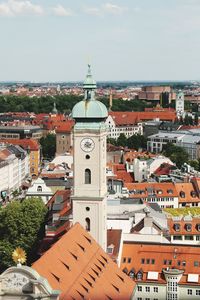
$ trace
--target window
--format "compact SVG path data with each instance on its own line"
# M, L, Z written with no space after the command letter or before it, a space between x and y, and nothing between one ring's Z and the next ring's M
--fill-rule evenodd
M182 266L186 266L186 262L184 260L182 263Z
M137 300L142 300L142 298L140 297L138 297Z
M126 263L126 259L125 256L122 260L123 263Z
M131 258L128 258L128 263L131 263Z
M42 192L42 186L38 186L37 188L37 192Z
M90 211L90 207L86 207L86 211Z
M188 289L187 292L188 295L192 295L192 289Z
M126 268L124 268L123 271L126 275L128 273L128 269Z
M133 279L135 276L135 271L132 269L129 273L129 277Z
M185 227L186 231L191 231L192 229L192 224L185 224Z
M150 259L147 259L146 262L146 264L150 264Z
M158 287L154 287L154 292L158 293Z
M198 261L194 261L194 265L195 267L199 267L199 262Z
M141 264L144 264L145 263L145 259L142 258L141 260Z
M200 224L197 224L196 226L198 231L200 231Z
M146 292L150 292L150 287L146 286L145 288Z
M185 198L185 192L181 191L180 193L180 197L183 198Z
M185 235L185 240L193 240L193 236L191 235Z
M142 286L138 286L138 291L141 292L142 292Z
M176 231L180 231L180 224L176 223L174 225L174 230Z
M182 240L182 236L180 235L174 235L173 238L173 240Z
M200 295L200 290L196 290L196 295Z
M90 231L90 218L87 217L85 220L86 224L85 227L86 231Z
M91 184L91 170L89 169L85 169L85 184Z
M142 280L143 276L143 275L141 271L140 270L137 274L137 280Z
M153 264L155 264L155 259L152 259L151 262Z
M113 254L113 247L107 247L107 253L109 254Z

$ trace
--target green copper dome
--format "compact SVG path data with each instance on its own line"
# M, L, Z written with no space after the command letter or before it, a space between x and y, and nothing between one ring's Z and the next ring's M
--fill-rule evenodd
M104 119L108 116L108 112L106 106L102 103L99 101L95 100L95 95L96 83L93 79L92 75L91 74L91 68L89 64L88 66L88 72L86 78L84 82L83 88L85 92L85 96L83 100L77 103L73 108L72 112L72 116L75 120L86 121L97 119L96 121Z

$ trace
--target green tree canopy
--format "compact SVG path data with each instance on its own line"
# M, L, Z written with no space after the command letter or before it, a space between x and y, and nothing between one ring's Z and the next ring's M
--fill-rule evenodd
M142 135L133 135L127 139L127 145L129 149L135 149L137 150L141 148L144 149L146 149L147 145L147 139Z
M28 263L32 261L37 244L43 235L45 217L47 212L47 210L44 204L40 198L33 197L25 200L23 202L15 201L0 209L0 234L1 238L0 245L0 270L1 272L6 268L13 264L12 259L12 254L13 250L17 247L22 247L26 251L28 259Z
M45 137L43 137L40 139L40 143L42 150L42 156L45 158L50 159L54 157L55 156L56 148L56 135L54 134L49 134Z
M178 168L180 168L183 164L188 162L188 154L185 150L184 148L177 146L172 143L167 143L164 147L163 151L163 155L167 156L168 157L175 163Z
M123 147L127 146L127 140L126 136L122 133L121 133L117 140L117 144L116 142L117 146L122 146Z

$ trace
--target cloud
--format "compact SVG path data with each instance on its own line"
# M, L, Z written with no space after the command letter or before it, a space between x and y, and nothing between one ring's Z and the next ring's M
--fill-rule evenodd
M33 4L31 1L27 0L22 1L20 0L7 0L9 1L0 3L0 16L10 16L25 15L30 14L37 15L41 15L44 13L43 8L39 5Z
M111 14L120 14L127 10L127 9L128 8L124 7L114 4L110 3L106 3L102 6L104 11Z
M85 13L92 15L100 16L102 14L100 9L96 7L89 7L91 8L86 8L84 9Z
M72 10L68 8L63 7L62 5L58 4L57 6L52 8L53 13L57 16L65 17L68 16L72 16L73 14Z
M125 7L121 6L111 3L105 3L99 7L89 7L84 9L84 12L88 14L98 16L102 16L108 14L119 15L125 12L128 9Z

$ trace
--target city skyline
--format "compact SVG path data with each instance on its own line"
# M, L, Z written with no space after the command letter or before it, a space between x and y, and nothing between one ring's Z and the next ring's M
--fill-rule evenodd
M1 71L0 76L0 81L81 81L88 61L92 64L92 70L96 79L100 81L148 81L199 80L198 65L200 42L198 35L200 28L199 14L200 10L200 2L196 0L181 0L157 1L140 0L111 1L87 0L83 3L78 0L75 3L71 1L57 0L0 0L0 31L2 40L0 60Z

